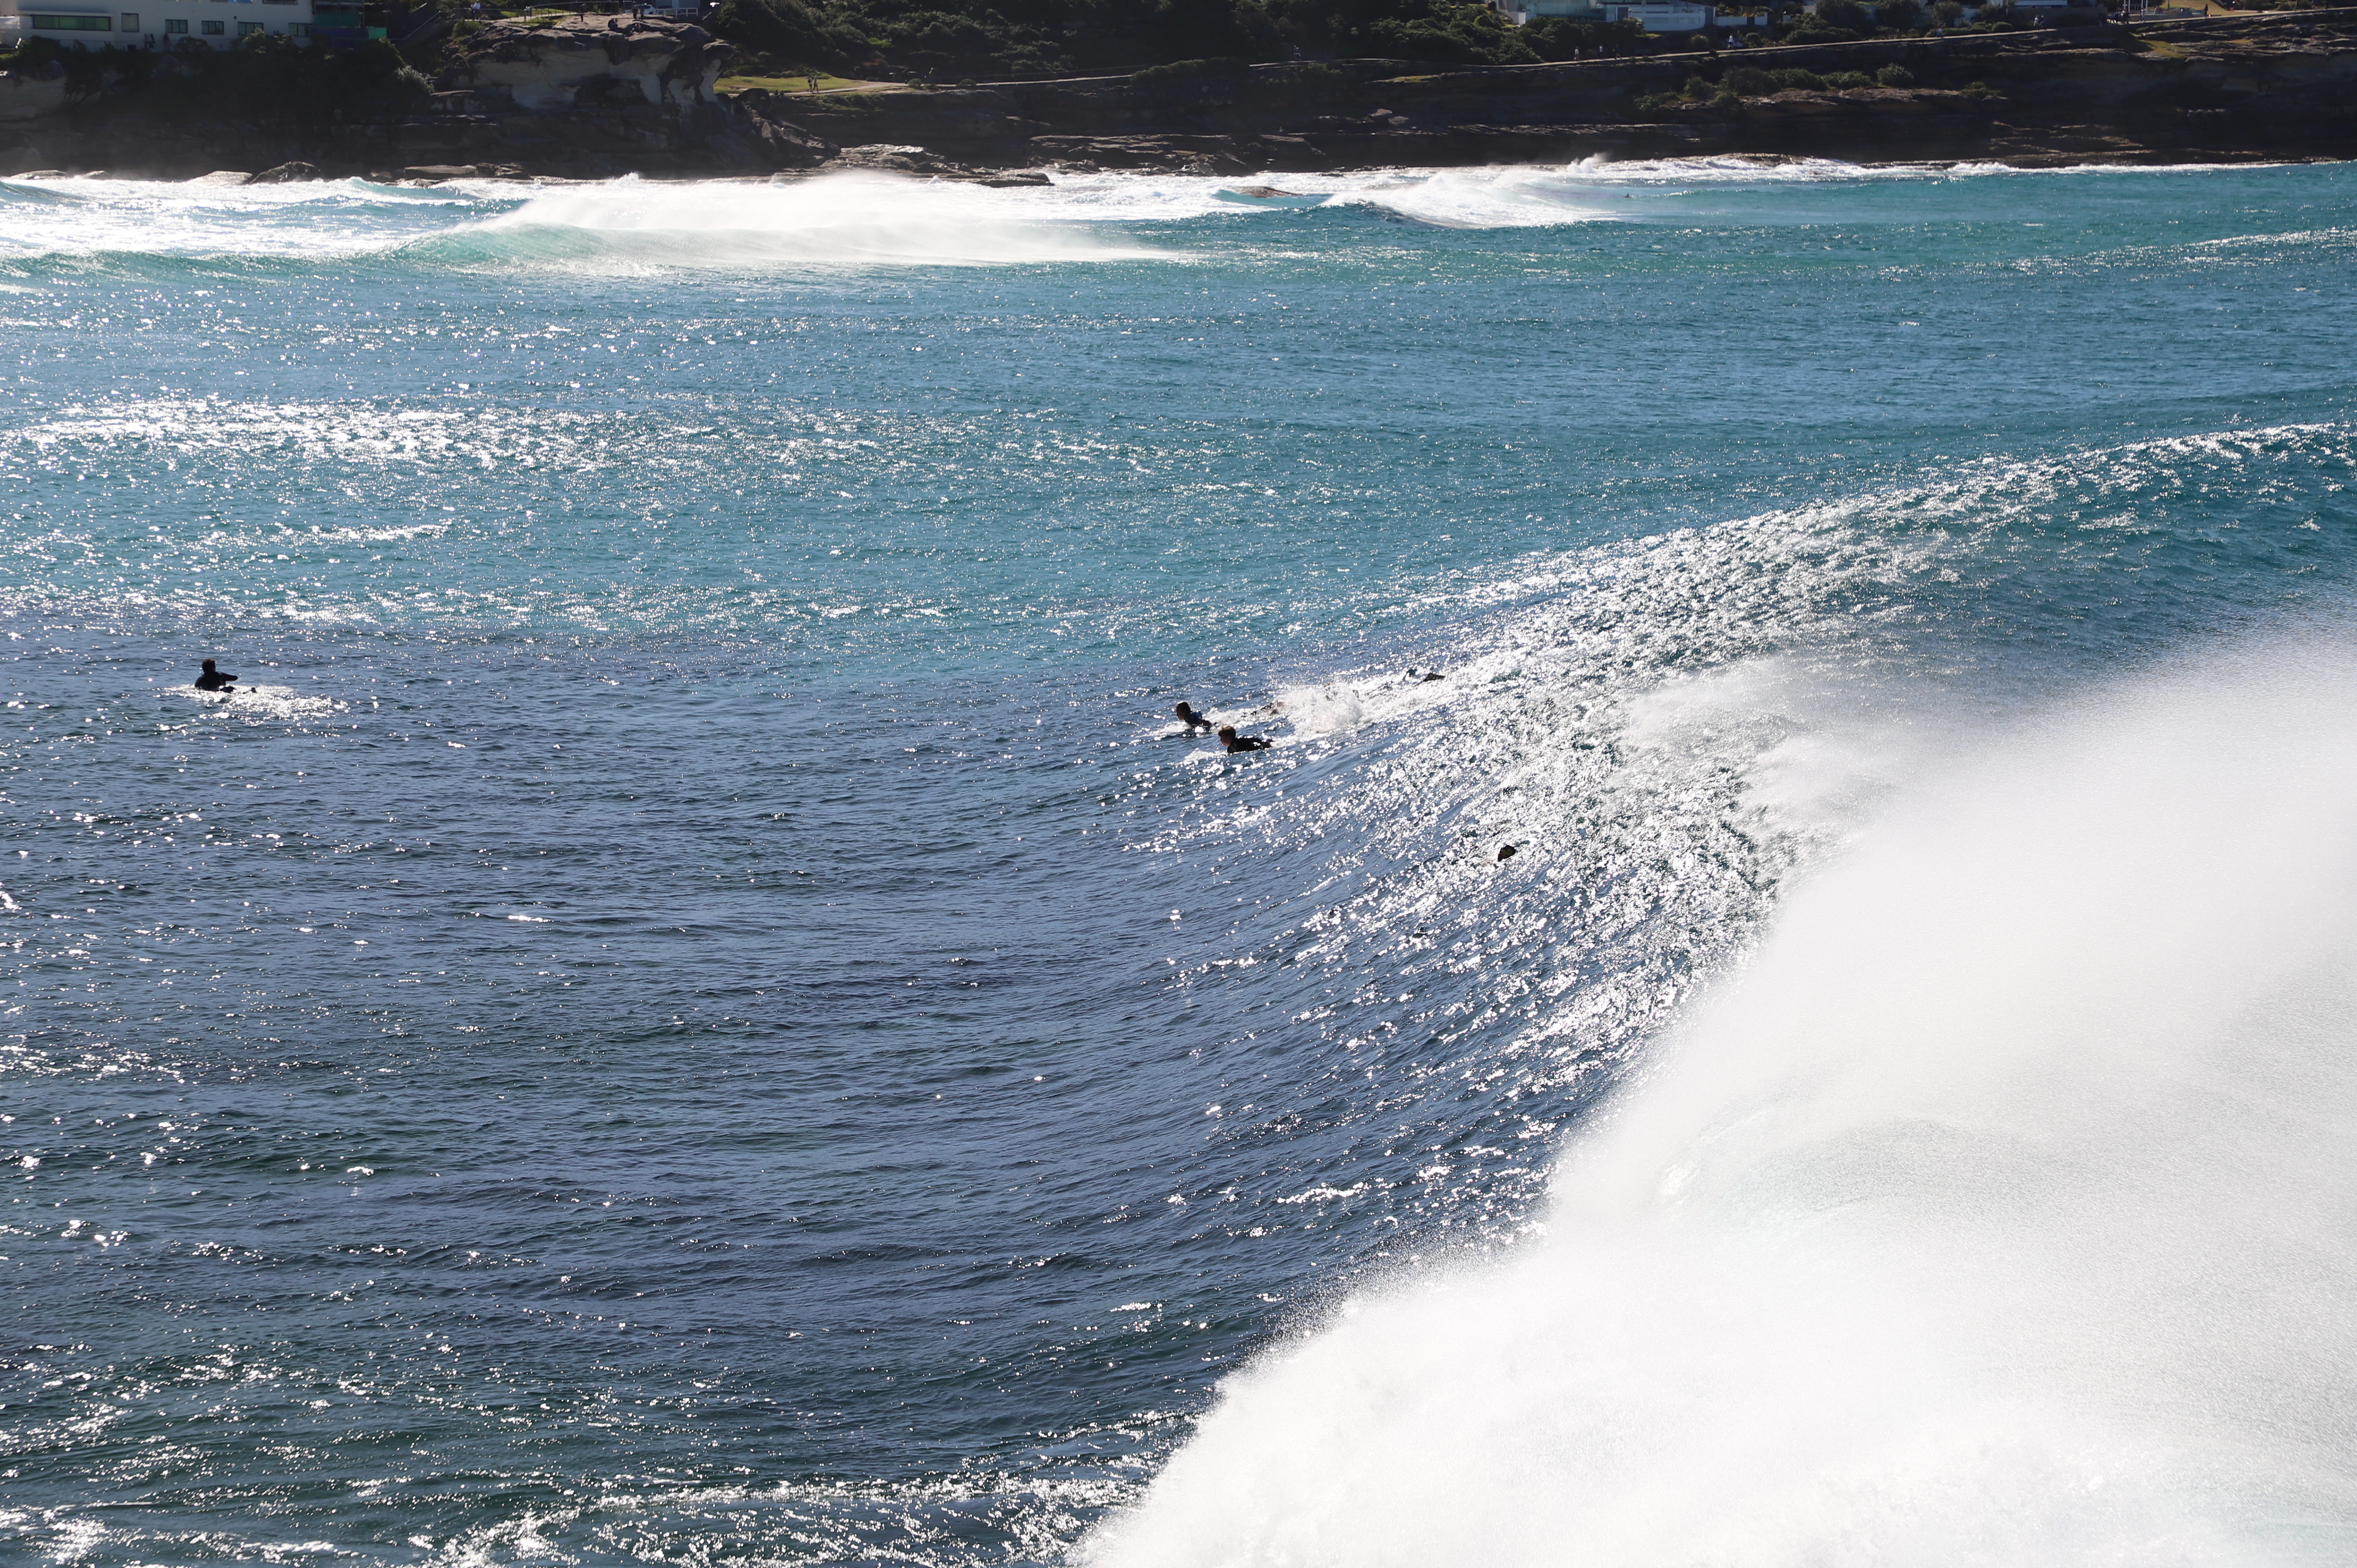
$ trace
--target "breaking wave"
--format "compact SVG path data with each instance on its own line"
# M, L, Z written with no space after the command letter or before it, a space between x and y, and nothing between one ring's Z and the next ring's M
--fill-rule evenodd
M1432 1272L1364 1296L1239 1377L1137 1507L1100 1531L1082 1555L1094 1568L1424 1564L2317 1563L2343 1561L2357 1532L2357 1362L2341 1328L2357 1310L2357 1182L2343 1154L2356 1131L2357 823L2334 805L2357 754L2357 647L2319 637L2072 705L1993 746L1952 754L1841 858L1789 897L1758 951L1699 1005L1564 1156L1544 1234L1495 1262Z

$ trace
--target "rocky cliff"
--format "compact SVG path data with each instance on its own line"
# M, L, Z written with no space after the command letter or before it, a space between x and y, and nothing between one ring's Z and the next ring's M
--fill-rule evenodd
M456 44L441 81L470 90L482 106L541 113L607 107L681 106L713 103L715 84L735 50L698 27L614 16L571 17L547 24L492 23Z
M1224 74L1002 83L967 89L823 95L715 91L730 48L695 27L599 16L534 28L497 23L457 41L427 113L302 127L157 122L102 90L75 100L54 81L0 81L0 174L39 168L173 176L304 162L327 174L705 177L856 167L1016 182L1050 169L1141 168L1218 174L1732 153L1887 160L1996 159L2024 165L2088 161L2210 161L2357 156L2357 8L2139 25L1741 50L1522 67L1440 70L1385 59L1268 66ZM1761 91L1760 70L1846 80ZM1854 86L1876 72L1899 85Z
M2019 164L2357 156L2357 8L2140 25L1770 48L1523 67L1441 70L1387 60L1256 68L1235 77L1148 88L1120 79L877 96L837 111L822 100L747 104L823 142L911 144L947 162L983 167L1097 166L1234 173L1741 152L1883 160L1990 158ZM1723 93L1715 87L1740 67L1858 78L1898 67L1907 85ZM1678 94L1695 81L1715 84L1692 99Z

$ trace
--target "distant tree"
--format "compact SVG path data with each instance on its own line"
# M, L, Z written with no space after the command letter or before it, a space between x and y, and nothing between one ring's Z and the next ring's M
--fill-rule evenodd
M821 14L801 0L724 0L707 19L714 33L773 66L850 66L874 50L858 30Z
M1616 53L1630 53L1644 45L1648 36L1641 24L1631 21L1599 23L1558 16L1535 18L1520 29L1522 38L1542 59L1553 61L1569 60L1576 51L1585 57L1594 57L1600 48L1610 48Z
M1444 0L1426 0L1420 15L1385 16L1370 21L1358 33L1367 53L1442 63L1485 64L1536 63L1541 57L1520 34L1520 30L1508 27L1499 14L1486 5L1448 3Z

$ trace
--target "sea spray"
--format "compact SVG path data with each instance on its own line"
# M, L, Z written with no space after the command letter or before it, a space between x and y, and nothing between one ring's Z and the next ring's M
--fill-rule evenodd
M1102 1530L1082 1554L1096 1568L1265 1564L2298 1563L2344 1561L2357 1456L2357 1367L2345 1330L2357 1304L2357 1182L2345 1154L2357 1132L2357 822L2343 803L2357 754L2357 650L2300 642L2077 704L1934 775L1791 899L1756 955L1697 1009L1563 1158L1546 1238L1497 1262L1371 1294L1238 1377L1137 1508Z
M461 263L476 260L563 268L761 267L774 265L976 265L1153 259L1168 255L1081 223L1056 221L1067 214L1008 200L1006 194L983 187L929 183L888 174L835 175L768 185L650 185L630 180L534 193L521 206L473 227L417 242L418 258Z

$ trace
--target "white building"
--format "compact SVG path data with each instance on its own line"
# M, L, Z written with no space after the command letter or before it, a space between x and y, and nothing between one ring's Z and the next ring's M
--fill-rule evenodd
M1690 5L1682 0L1639 0L1629 4L1608 3L1600 7L1604 21L1635 21L1651 33L1696 32L1714 25L1717 5L1710 0Z
M71 46L169 49L188 39L220 48L232 46L239 38L269 32L308 40L315 23L312 0L114 0L117 8L88 0L0 0L0 48L12 48L27 38L44 38Z
M1507 14L1518 26L1537 17L1558 16L1599 23L1633 20L1652 33L1692 32L1717 25L1740 25L1739 20L1717 23L1716 0L1702 0L1690 4L1685 0L1504 0Z

